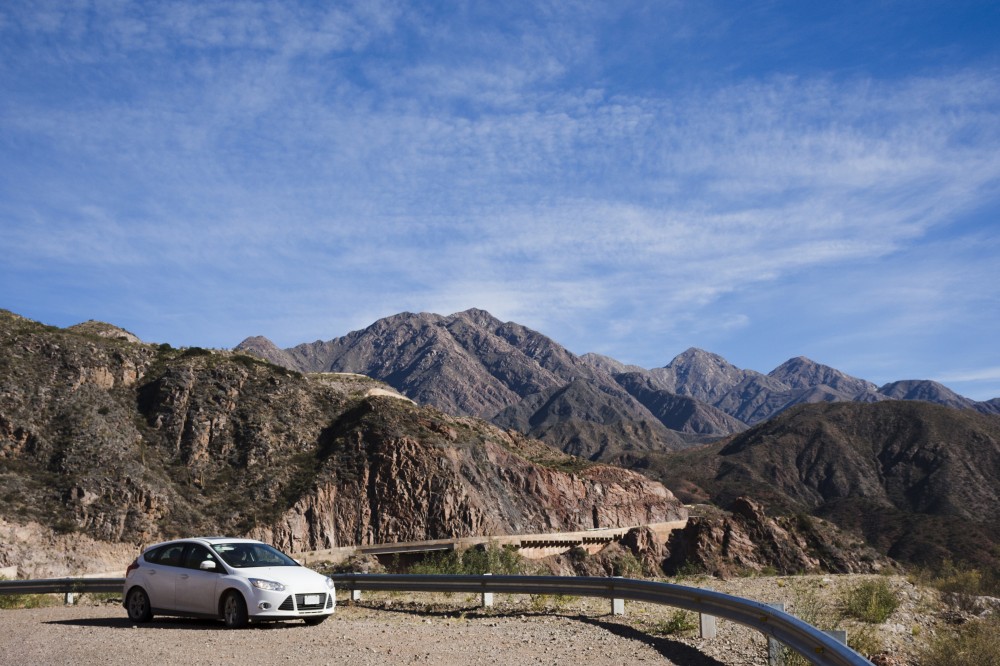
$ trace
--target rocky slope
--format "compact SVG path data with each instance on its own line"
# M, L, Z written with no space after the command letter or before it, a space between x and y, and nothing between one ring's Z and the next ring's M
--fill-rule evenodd
M775 514L810 514L824 518L864 538L881 552L903 561L930 563L948 558L989 566L998 564L1000 510L1000 417L967 410L957 410L921 402L886 401L873 404L841 403L802 405L721 443L671 454L636 456L624 461L663 481L687 501L710 501L725 507L743 495L753 497Z
M658 386L655 380L648 373L632 371L615 374L614 378L624 389L663 423L665 427L680 432L712 436L720 436L746 430L748 426L743 422L719 409L693 398L675 394Z
M664 486L625 470L589 464L476 419L451 417L431 408L418 407L379 382L351 375L303 375L242 354L148 345L95 333L55 329L0 311L0 518L14 524L36 524L57 532L78 532L102 541L139 543L190 533L258 534L290 550L329 548L337 545L640 524L683 517L684 509ZM10 565L12 554L0 548L0 566Z
M829 523L802 513L790 516L769 516L762 505L747 497L740 497L725 511L710 507L700 507L684 529L674 533L667 547L667 556L661 566L668 575L689 571L698 571L721 577L772 572L783 574L797 574L806 572L867 573L892 570L894 563L857 538Z
M681 449L690 445L690 438L686 439L681 433L668 429L622 388L605 386L587 380L577 379L564 386L551 389L531 395L495 416L493 422L503 427L513 429L539 439L565 452L592 460L603 460L626 451L665 451Z

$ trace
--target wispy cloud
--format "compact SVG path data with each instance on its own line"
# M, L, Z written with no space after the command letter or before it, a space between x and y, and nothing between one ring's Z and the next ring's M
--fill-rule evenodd
M11 175L0 187L8 279L25 266L47 262L85 273L116 266L130 275L170 276L188 308L219 308L220 294L255 295L231 316L257 321L255 310L274 310L296 322L275 334L297 343L312 303L342 314L315 319L308 336L329 337L362 318L406 310L453 310L475 305L602 350L670 344L685 331L749 332L765 318L731 303L795 297L796 285L828 284L815 275L840 268L854 272L851 298L830 298L831 307L869 312L869 329L901 330L955 312L944 288L962 268L928 250L996 203L1000 174L1000 97L996 70L977 65L882 78L861 74L773 71L681 85L631 85L610 76L629 46L606 29L627 24L635 8L586 3L439 10L392 2L323 6L256 2L122 2L82 9L64 3L8 5L0 9L0 102L0 169ZM676 6L647 9L646 23L661 22L660 58L689 63L700 38L718 44L729 29L717 12ZM923 261L918 277L908 274L903 255ZM976 298L996 297L995 287L979 283Z

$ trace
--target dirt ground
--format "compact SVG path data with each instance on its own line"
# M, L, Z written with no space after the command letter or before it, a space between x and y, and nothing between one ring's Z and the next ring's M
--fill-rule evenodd
M240 631L226 631L220 622L159 618L147 625L133 625L115 600L83 597L76 606L63 606L53 597L50 605L38 608L0 611L0 663L87 664L246 664L295 662L309 664L488 664L496 666L534 664L619 664L629 662L699 666L762 666L767 663L765 639L759 632L720 619L716 639L701 639L696 633L697 616L654 604L627 603L625 616L611 616L609 600L498 595L493 609L480 609L476 595L371 593L352 606L341 593L336 614L319 627L308 627L299 622L267 624ZM811 620L851 631L864 631L900 664L910 663L910 655L941 624L934 612L937 600L932 591L917 588L902 578L891 578L904 603L887 622L876 627L856 627L836 616L837 598L843 588L856 583L860 577L797 576L749 578L731 580L695 579L680 582L763 601L785 601L791 611L812 615Z

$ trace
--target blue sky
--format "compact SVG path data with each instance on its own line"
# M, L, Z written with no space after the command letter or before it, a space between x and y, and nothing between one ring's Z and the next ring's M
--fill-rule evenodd
M1000 396L1000 9L996 2L711 2L576 2L330 3L90 0L5 0L0 12L0 307L59 327L94 318L115 323L151 342L231 348L248 335L264 334L281 346L337 337L399 311L450 313L476 306L539 330L577 353L593 351L647 367L660 366L691 345L718 353L740 366L765 371L800 354L878 383L907 378L933 378L976 400Z

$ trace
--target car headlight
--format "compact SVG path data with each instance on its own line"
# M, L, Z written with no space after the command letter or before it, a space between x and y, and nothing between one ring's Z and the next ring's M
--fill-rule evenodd
M262 579L250 578L250 583L256 588L265 590L282 592L287 588L283 584L276 582Z
M326 577L326 584L329 589L334 589L334 582L330 577Z

